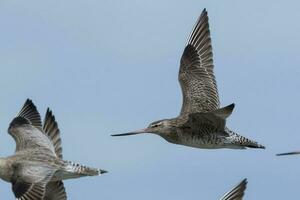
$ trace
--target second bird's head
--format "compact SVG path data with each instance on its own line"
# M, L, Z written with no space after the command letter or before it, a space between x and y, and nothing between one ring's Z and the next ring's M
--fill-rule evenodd
M143 129L138 129L140 130L132 131L127 133L119 134L115 134L111 136L124 136L140 134L145 133L152 133L160 135L167 134L171 131L171 125L170 120L166 119L162 120L160 120L150 123L148 127Z

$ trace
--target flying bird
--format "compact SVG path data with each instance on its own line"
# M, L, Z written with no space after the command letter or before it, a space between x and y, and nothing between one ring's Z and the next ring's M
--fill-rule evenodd
M242 180L237 186L236 186L228 192L221 197L220 200L242 200L244 195L245 190L247 185L247 179Z
M13 192L17 200L66 200L67 197L64 185L62 181L63 180L88 176L95 176L107 172L104 170L92 168L71 162L63 160L60 133L58 126L52 111L48 108L44 120L43 124L42 124L40 115L32 101L28 99L27 100L19 113L11 122L8 129L8 133L13 137L16 143L16 150L14 155L4 158L0 158L0 178L11 183Z
M180 83L183 95L183 101L181 111L178 117L170 119L165 119L153 122L147 128L127 133L111 135L114 136L123 136L147 133L151 133L159 135L169 142L192 147L208 149L229 148L234 149L257 148L266 148L258 143L231 131L226 125L226 120L231 114L234 108L234 103L220 109L220 105L216 81L213 71L213 57L208 18L205 8L197 21L190 36L181 58L178 78Z

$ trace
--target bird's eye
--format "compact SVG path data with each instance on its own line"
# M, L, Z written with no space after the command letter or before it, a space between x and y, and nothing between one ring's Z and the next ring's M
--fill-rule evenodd
M153 124L151 127L153 128L158 127L162 124L160 123L156 123L158 124Z

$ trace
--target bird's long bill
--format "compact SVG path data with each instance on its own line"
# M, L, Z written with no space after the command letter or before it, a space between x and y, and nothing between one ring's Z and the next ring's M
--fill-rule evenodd
M110 136L126 136L139 134L143 133L147 133L148 131L147 130L149 129L146 128L144 129L142 129L130 132L121 134L115 134Z
M293 152L289 152L285 153L275 154L278 156L291 155L295 155L300 154L300 151L295 151Z
M108 173L108 171L100 169L99 170L100 175L101 174Z

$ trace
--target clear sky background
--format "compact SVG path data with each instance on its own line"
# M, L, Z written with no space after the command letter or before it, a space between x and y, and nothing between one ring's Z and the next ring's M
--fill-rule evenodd
M1 0L0 5L0 102L0 156L7 156L14 153L15 145L11 136L7 134L8 124L17 113L27 98L32 98L43 117L48 106L52 109L58 121L62 136L64 158L91 166L105 169L110 172L102 176L64 181L70 200L94 199L117 200L163 200L167 199L178 200L188 199L201 200L215 200L245 177L249 182L244 200L275 199L299 199L300 171L300 156L276 157L276 153L300 149L300 132L299 128L300 110L299 106L300 70L300 22L300 1L289 1L191 0L180 1L164 0L122 1L124 0L34 1ZM196 20L204 8L208 9L214 55L215 70L222 107L231 103L236 103L236 108L227 123L230 128L243 135L256 140L266 146L266 150L251 149L247 150L209 150L197 149L171 144L154 135L145 135L117 138L110 137L110 134L126 132L147 126L151 121L178 116L182 101L181 92L177 78L180 58L189 35ZM14 199L10 184L0 181L0 199Z

